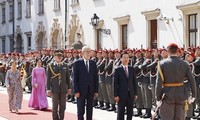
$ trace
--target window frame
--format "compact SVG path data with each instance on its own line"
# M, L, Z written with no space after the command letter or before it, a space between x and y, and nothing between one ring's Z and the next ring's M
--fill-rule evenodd
M31 0L26 0L26 18L30 18L31 16Z
M6 39L5 38L1 38L2 46L2 53L5 53L6 51ZM4 41L4 42L3 43L3 41Z
M197 45L197 34L198 30L197 23L197 13L193 13L195 14L189 14L188 17L188 40L189 44L188 42L189 47L196 47ZM195 28L193 29L192 30L190 25L191 23L190 17L193 16L196 18L194 20ZM195 39L194 43L195 41L194 45L191 45L191 41L190 36L191 38L191 33L195 33Z
M17 17L18 20L22 18L22 1L20 0L18 0L17 6L18 8L18 19Z
M60 10L60 0L54 0L54 10Z
M2 23L1 21L2 24L6 22L6 12L5 5L2 5Z
M102 49L102 34L101 29L96 29L96 33L97 43L96 41L97 50Z
M44 0L38 0L38 15L40 15L44 14Z
M122 48L123 50L128 48L128 24L124 24L122 25L121 26L121 40ZM126 31L126 36L125 34ZM125 30L125 31L124 32L124 30ZM125 38L125 39L124 40L124 38Z
M14 40L13 37L11 37L9 39L10 40L10 52L14 52ZM13 43L11 44L11 43ZM12 41L12 42L11 42Z

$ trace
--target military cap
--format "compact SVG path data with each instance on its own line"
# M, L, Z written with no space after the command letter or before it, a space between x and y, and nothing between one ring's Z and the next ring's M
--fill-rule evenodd
M68 53L72 53L72 50L70 49L69 48Z
M152 49L146 49L146 52L152 52Z
M108 53L108 51L109 50L106 49L102 50L102 54L104 51L104 53Z
M54 53L55 56L62 56L63 52L64 51L57 49L59 50L55 50Z
M120 53L120 50L116 49L115 48L114 53Z
M101 50L97 50L97 53L102 53L102 51Z
M11 55L11 52L9 52L8 55Z
M187 52L187 54L193 56L191 57L195 58L195 54L191 52Z
M136 49L135 54L140 52L141 54L141 50L137 50Z
M126 48L126 52L132 52L132 49L128 48L127 50Z
M112 53L114 52L110 49L109 48L108 53L112 52Z

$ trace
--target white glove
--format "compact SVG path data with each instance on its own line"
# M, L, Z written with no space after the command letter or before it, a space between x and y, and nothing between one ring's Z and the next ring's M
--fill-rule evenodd
M188 103L190 104L194 102L195 100L196 99L190 96L188 99Z
M156 105L159 107L160 107L162 103L161 99L160 101L156 101Z

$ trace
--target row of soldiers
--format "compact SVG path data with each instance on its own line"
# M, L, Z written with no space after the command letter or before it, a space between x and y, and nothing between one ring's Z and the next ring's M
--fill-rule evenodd
M124 50L128 53L130 58L129 65L135 68L136 80L137 82L138 98L135 102L135 106L137 109L137 113L133 116L139 116L143 118L151 118L151 113L152 107L154 107L156 102L155 99L155 85L157 73L157 62L168 57L168 53L166 49L133 49L135 50L129 49ZM114 100L113 89L113 78L114 72L117 67L121 65L120 57L122 50L116 50L93 50L91 54L91 60L95 61L97 65L99 78L99 94L98 98L94 100L94 107L100 109L110 111L116 111L116 104ZM45 69L48 64L53 62L53 57L54 50L50 49L44 49L39 52L37 51L29 52L25 54L14 53L10 53L6 54L2 53L0 56L0 75L1 85L4 86L4 80L6 71L9 69L9 61L14 58L18 63L18 67L21 71L22 77L23 82L22 87L28 86L30 92L31 90L31 74L32 70L36 65L35 60L40 57L43 63L43 66ZM190 110L190 114L187 116L194 116L194 111L198 112L197 118L200 116L200 71L200 48L189 48L186 50L180 47L179 51L179 55L180 59L186 60L190 65L194 76L196 81L197 87L196 85L198 91L196 101L193 106ZM73 74L73 63L78 59L82 57L81 50L63 50L63 55L62 62L68 63L70 74ZM76 99L73 91L72 94L68 96L68 101L76 103ZM146 110L145 114L142 114L142 109ZM73 79L71 76L71 82Z

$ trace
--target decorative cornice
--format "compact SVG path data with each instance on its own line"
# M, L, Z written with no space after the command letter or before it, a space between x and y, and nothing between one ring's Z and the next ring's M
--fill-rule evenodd
M126 16L117 17L113 18L114 20L118 22L118 24L122 25L123 24L128 24L128 23L130 19L130 15L126 15Z
M6 35L2 35L4 36L0 36L0 39L5 39L6 37Z
M141 12L142 16L143 14L147 20L156 19L160 14L161 10L158 8L155 9L147 10Z
M32 31L27 31L29 32L24 32L24 34L28 35L26 36L32 35Z
M6 36L9 38L13 38L13 34L10 34Z
M176 8L182 11L188 11L186 10L196 9L200 8L200 1L196 2L187 4L184 4L176 6Z

